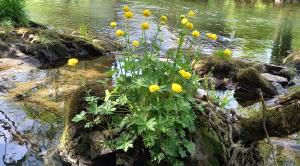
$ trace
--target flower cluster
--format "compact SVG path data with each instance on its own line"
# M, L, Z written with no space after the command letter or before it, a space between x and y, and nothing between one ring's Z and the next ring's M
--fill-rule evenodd
M219 38L218 37L216 34L211 33L207 33L206 36L208 38L215 41Z
M112 70L115 80L114 88L111 92L106 91L102 104L96 100L101 97L88 96L85 100L89 103L88 108L72 119L77 122L85 122L85 127L89 128L102 124L98 121L103 116L111 116L109 124L112 132L110 136L112 139L105 142L105 145L110 145L113 149L126 151L133 146L134 141L139 138L148 150L152 160L158 163L164 161L171 164L182 163L183 159L194 153L195 149L195 145L188 135L194 131L196 115L193 108L199 108L195 99L199 85L199 78L193 72L193 67L191 63L191 57L196 58L198 54L184 48L189 47L199 39L201 35L192 22L196 16L197 12L193 10L189 11L186 15L182 15L179 21L178 48L166 55L165 60L160 60L161 52L160 43L163 39L159 37L161 32L161 27L167 24L168 16L162 15L157 19L158 25L150 25L146 20L139 25L142 33L138 39L133 40L128 32L127 25L136 14L127 5L123 7L124 26L119 26L117 22L112 21L109 26L114 30L116 38L124 43L124 48L119 56L122 58L116 58L119 64L119 70ZM157 31L153 39L149 42L146 34L150 28ZM141 15L146 18L152 17L152 11L148 9L141 11ZM126 110L123 112L117 108L124 106ZM217 40L216 36L210 38ZM225 54L230 54L227 50Z

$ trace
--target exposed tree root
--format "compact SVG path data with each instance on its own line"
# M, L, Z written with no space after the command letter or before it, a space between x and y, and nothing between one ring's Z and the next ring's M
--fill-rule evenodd
M209 129L215 134L222 145L223 151L224 152L223 159L227 166L251 166L262 165L262 160L257 147L257 141L270 137L285 137L300 130L300 92L296 92L294 93L283 97L279 99L278 105L272 108L268 108L267 111L260 111L255 117L245 118L237 117L234 111L229 112L221 109L208 98L204 103L202 100L198 102L203 103L204 111L199 114L199 119L207 118ZM262 108L266 110L266 107Z

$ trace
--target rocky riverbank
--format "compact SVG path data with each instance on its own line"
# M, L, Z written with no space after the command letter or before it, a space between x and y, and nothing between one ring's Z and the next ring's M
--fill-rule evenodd
M61 165L60 160L55 157L56 148L63 128L64 102L70 93L80 85L80 74L83 78L96 81L97 79L105 77L105 72L112 67L113 59L110 53L115 46L108 39L102 40L100 38L96 39L88 40L77 35L69 35L60 33L39 26L37 27L16 28L8 32L0 32L0 131L3 135L0 138L0 148L4 150L0 154L3 158L3 164L0 160L0 165L8 164L13 165L24 164L28 163L38 165ZM80 63L75 70L68 68L65 64L70 57L80 58ZM64 55L53 46L58 44L63 49ZM43 41L46 33L49 40ZM88 59L94 59L90 62Z
M80 86L79 77L92 81L96 81L105 77L103 68L110 69L113 59L108 57L100 58L116 49L114 42L106 39L92 39L88 40L79 36L62 34L49 29L32 28L18 28L8 32L0 32L0 92L1 96L0 102L6 105L5 109L11 109L14 104L20 106L16 111L22 112L23 118L39 124L40 130L36 129L37 133L48 133L55 132L55 139L47 138L42 134L37 138L29 137L23 134L29 132L28 128L17 128L11 133L5 131L8 138L17 135L23 145L30 144L33 148L19 147L25 149L25 154L18 153L19 157L13 156L13 160L7 160L8 163L22 162L26 155L26 151L33 151L41 155L36 157L48 160L47 156L51 158L56 150L56 144L60 141L58 152L64 163L88 165L105 162L109 163L114 162L130 165L142 162L148 155L133 150L128 154L117 152L107 149L103 149L96 146L98 141L105 138L105 131L95 130L91 132L84 131L81 127L76 125L69 120L84 107L83 97L85 92L81 89L75 90ZM289 66L279 66L247 61L239 59L233 59L226 61L213 57L204 57L195 64L195 71L203 78L208 74L209 87L219 90L235 90L235 97L242 105L250 105L259 99L257 88L261 89L266 100L277 101L279 95L286 95L299 86L299 73L296 69L298 64L290 61ZM197 137L196 141L199 155L194 156L193 162L204 163L208 164L222 162L221 146L218 142L216 137L202 128L196 133ZM64 66L69 58L77 58L88 61L80 63L76 71ZM82 89L94 89L96 94L103 95L103 87L88 86ZM62 119L65 115L65 127L63 135L59 141L60 131L53 131L53 127L57 129L62 128ZM37 143L42 139L47 140L51 145L52 151L46 151L50 147ZM13 122L17 121L17 117L13 116L7 119ZM209 146L213 140L215 146ZM24 127L30 125L23 123ZM139 143L136 148L141 148ZM203 85L206 79L202 79ZM300 100L296 98L291 101Z

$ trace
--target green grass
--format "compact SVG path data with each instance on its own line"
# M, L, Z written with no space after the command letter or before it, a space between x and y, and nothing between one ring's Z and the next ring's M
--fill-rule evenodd
M14 25L18 26L27 25L28 23L28 17L27 13L25 9L25 0L0 0L0 21L10 20Z
M2 30L6 32L11 31L12 31L14 26L12 21L10 20L4 20L0 21L0 30Z

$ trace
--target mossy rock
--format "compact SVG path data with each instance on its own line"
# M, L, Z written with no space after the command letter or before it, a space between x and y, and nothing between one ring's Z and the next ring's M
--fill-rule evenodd
M239 100L254 100L258 98L259 96L258 89L262 89L260 90L262 91L264 96L269 97L271 97L278 94L276 88L263 77L260 74L254 67L250 67L248 68L242 69L238 72L236 77L238 84L238 86L235 92L235 97Z
M288 67L290 68L283 69L279 71L278 75L286 78L290 81L291 80L296 76L297 72L298 71L294 68L292 67Z
M300 70L300 50L296 50L298 51L295 51L283 60L283 64L285 65L294 67L298 70Z
M94 154L97 150L94 141L93 137L97 136L97 138L105 138L105 132L101 131L96 131L84 129L83 124L79 123L72 122L73 117L78 114L82 111L86 109L87 104L84 98L88 93L95 96L104 97L105 91L108 87L102 86L99 84L91 83L86 85L79 88L70 94L65 104L65 124L63 134L61 138L58 150L59 155L63 161L68 164L75 165L92 165L95 161L107 163L116 162L113 160L107 160L107 158L100 158ZM114 158L114 152L110 152L107 150L105 155L109 158Z
M244 69L250 67L254 67L259 71L261 72L265 70L264 65L256 62L245 61L245 60L231 58L230 60L225 60L221 58L213 56L209 56L211 57L202 57L200 61L196 63L195 68L196 72L200 74L205 74L212 73L214 77L216 77L220 79L226 78L230 78L234 79L236 78L236 74L240 69Z
M58 67L66 64L69 58L76 58L81 60L97 58L117 49L117 44L108 38L104 37L100 37L93 40L71 35L63 34L56 31L42 28L24 27L26 28L17 28L10 32L0 33L0 55L10 56L14 56L16 52L20 52L28 56L38 59L41 64L41 68L49 68ZM6 48L13 49L13 50L8 52ZM15 45L17 47L7 47L11 45Z

